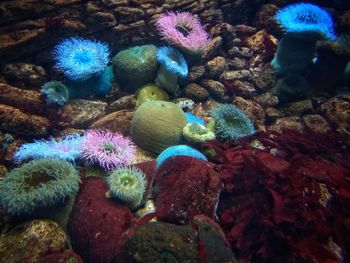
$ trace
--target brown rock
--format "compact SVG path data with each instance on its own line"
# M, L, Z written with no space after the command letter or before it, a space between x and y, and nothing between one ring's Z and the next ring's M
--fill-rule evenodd
M209 94L207 90L201 86L195 83L190 83L184 88L185 94L185 96L195 101L195 102L200 101L205 101L209 96Z
M248 116L253 122L255 126L258 131L263 130L265 129L264 125L265 121L265 112L261 105L260 105L256 102L252 100L241 98L243 97L235 97L234 101L233 99L233 104L237 106L247 114Z
M266 107L272 107L277 105L279 101L278 102L278 97L270 93L264 93L257 96L253 97L253 100L260 104L261 106Z
M255 24L258 28L262 28L272 33L280 33L280 28L276 22L275 17L274 17L276 13L279 9L280 8L273 4L265 4L260 8L256 14L255 20Z
M202 56L202 60L206 61L212 58L218 54L223 42L221 37L220 36L216 36L218 37L213 38L206 46L203 51Z
M128 135L130 130L130 125L132 118L133 114L133 110L122 110L114 112L113 112L99 119L92 123L89 127L91 129L100 129L104 130L106 129L111 131L112 132L117 132L121 133L125 135Z
M296 116L292 116L290 117L283 117L276 120L274 124L268 127L268 130L281 132L283 128L284 129L290 129L295 130L301 133L304 131L305 127L303 123L301 118Z
M207 89L211 95L221 101L225 101L229 99L229 96L227 95L227 91L225 87L221 82L214 80L203 80L201 83L203 87Z
M234 58L234 57L251 58L254 54L254 53L250 48L246 47L234 47L230 49L229 49L227 53L229 57Z
M135 108L136 104L136 100L135 95L126 95L111 103L108 107L107 111L110 112L126 109L131 109Z
M200 118L204 119L207 124L211 118L210 113L211 110L215 107L219 105L219 104L217 101L210 99L204 102L196 103L191 111L191 113Z
M321 115L315 114L309 114L302 117L305 124L305 126L314 132L319 133L325 133L331 130L331 128L327 122Z
M269 90L275 86L276 82L276 73L275 71L270 64L269 62L261 67L253 68L251 71L251 79L256 87L260 89L261 90L265 91Z
M269 122L275 121L278 117L279 118L283 117L283 115L280 111L275 108L271 107L267 107L265 110L266 117Z
M227 65L230 70L238 70L245 69L247 66L247 60L243 58L235 57L231 59L227 59Z
M205 67L203 66L195 66L190 69L187 79L190 82L195 82L197 81L204 76L205 72Z
M208 71L208 74L209 78L213 78L214 79L220 76L227 68L226 61L224 57L219 56L217 57L216 57L206 63L206 67Z
M304 100L295 102L285 104L281 107L278 109L286 116L293 116L293 115L297 116L301 116L307 114L312 114L314 111L313 106L311 100Z
M242 96L246 98L250 98L256 95L257 92L253 84L247 81L239 80L235 80L231 81L223 81L225 87L229 92L231 95L235 95Z
M247 80L251 75L251 73L247 70L237 70L233 71L231 70L223 73L220 77L220 81L230 81L239 79L240 80Z
M50 121L46 118L41 116L29 114L25 113L18 109L11 106L5 105L0 104L0 129L14 134L15 135L29 136L38 137L43 137L47 135L51 126Z

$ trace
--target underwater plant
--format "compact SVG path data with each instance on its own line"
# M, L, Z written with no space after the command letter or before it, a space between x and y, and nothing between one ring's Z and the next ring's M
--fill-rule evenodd
M87 79L91 77L95 74L101 74L105 70L107 65L109 61L109 57L110 53L107 44L99 41L94 41L81 38L76 38L72 37L64 40L54 47L53 54L56 62L55 67L59 69L63 70L64 74L68 79L73 80L83 80Z
M80 179L79 174L72 164L64 160L46 159L39 159L37 160L33 160L19 167L15 168L6 174L4 178L0 182L0 199L2 207L5 208L8 213L15 216L22 215L30 215L38 209L51 206L63 201L78 191Z
M188 156L199 159L207 161L207 160L206 156L199 151L187 145L177 145L166 148L164 151L162 151L156 160L157 168L158 168L163 164L165 160L174 156Z
M64 160L74 162L82 153L82 148L84 137L78 134L73 134L57 139L51 138L48 140L38 140L32 143L28 143L22 144L18 150L14 154L14 159L16 163L20 163L26 160L31 159L48 158Z
M253 123L245 113L236 106L231 104L221 104L211 110L211 115L215 121L215 133L217 138L221 140L228 141L236 141L245 136L251 135L255 133L255 129Z
M192 54L196 54L201 53L204 48L209 41L209 36L203 27L198 19L189 12L168 12L161 15L156 22L156 27L159 33L165 41L177 47L181 50L187 53Z
M111 171L110 175L106 179L110 193L113 197L118 199L128 204L131 210L138 207L141 203L147 184L146 177L142 170L133 166L121 166Z
M202 143L206 142L210 140L214 140L216 138L215 133L203 125L196 122L191 122L186 125L183 130L183 135L186 141L194 143Z
M271 64L279 74L292 73L303 73L310 65L314 57L316 41L321 40L334 40L336 37L334 33L332 18L328 12L316 5L308 3L299 3L289 5L279 10L275 16L277 22L285 32L279 44L274 58Z
M188 74L188 68L187 63L183 55L179 51L174 48L170 47L162 47L158 49L157 56L158 62L160 63L160 67L158 71L156 76L155 83L163 89L173 95L177 94L179 90L178 81L179 77L186 78Z
M69 92L67 86L62 83L63 82L57 81L49 81L44 84L41 88L41 92L45 95L45 99L47 104L54 104L62 106L63 105L69 100Z
M112 133L108 131L89 130L85 134L85 138L83 145L83 149L82 158L87 160L92 163L96 163L106 170L110 170L126 164L128 164L132 161L135 156L135 147L133 143L129 138L123 137L123 135L118 133Z

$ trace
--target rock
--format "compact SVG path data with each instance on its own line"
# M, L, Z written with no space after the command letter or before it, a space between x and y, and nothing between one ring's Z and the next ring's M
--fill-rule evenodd
M218 54L223 42L222 38L220 36L216 36L218 37L213 38L206 46L203 51L202 56L202 60L206 61L212 58Z
M67 250L56 252L51 252L44 256L39 258L39 263L51 263L55 262L60 263L83 263L83 261L80 256L75 253L74 251L70 250L67 249Z
M106 263L113 262L115 255L118 250L121 233L127 229L131 223L132 214L126 205L120 203L115 200L106 197L106 193L108 189L104 178L89 177L82 180L82 184L75 203L68 225L68 229L74 250L78 252L82 257L85 262L93 262Z
M22 63L12 63L10 64L6 64L2 70L2 74L6 77L5 78L16 85L18 85L23 88L31 88L29 87L37 88L41 86L45 81L47 77L45 70L40 66L32 64Z
M196 102L201 101L205 101L209 96L209 94L207 90L201 86L195 83L190 83L184 88L185 96L195 101Z
M144 150L141 148L137 146L136 145L136 150L135 157L131 163L129 164L136 164L149 161L156 159L157 155L151 152Z
M227 59L227 65L230 71L231 70L241 70L247 68L247 60L243 58L235 57L231 59Z
M262 66L263 67L253 68L251 71L252 74L251 79L256 87L261 90L263 91L267 91L274 87L276 83L276 72L269 63Z
M258 28L262 28L272 33L281 33L281 29L280 28L276 22L275 17L274 17L276 13L279 9L280 8L273 4L265 4L260 8L256 14L254 23Z
M266 37L267 39L268 35L267 31L263 29L257 32L253 35L246 38L245 37L244 43L248 48L255 52L262 51L264 51L265 47Z
M190 112L196 116L205 120L206 123L208 123L211 118L210 113L211 110L219 104L217 101L210 99L209 100L195 104L193 108Z
M265 122L265 112L261 105L260 105L256 102L252 100L251 100L236 96L232 103L238 107L245 112L252 121L253 122L255 127L258 131L265 130L264 124Z
M107 105L107 103L100 101L95 101L80 99L75 100L71 100L66 103L59 111L60 120L59 125L62 127L87 128L91 123L104 115Z
M314 132L319 133L325 133L331 130L331 128L327 121L320 115L316 114L308 114L304 116L303 115L303 120L306 127Z
M251 75L250 71L246 70L231 70L223 73L220 77L220 81L225 81L242 80L246 80L251 77Z
M194 101L188 98L176 98L178 99L174 99L172 102L178 105L184 112L188 111L192 109L195 103L194 102Z
M268 130L282 132L282 129L289 129L297 131L301 133L304 131L305 127L303 123L301 118L296 116L293 116L289 117L283 117L276 120L274 124L268 127Z
M273 122L278 118L284 117L283 116L283 115L280 111L275 108L271 107L267 107L265 110L265 112L266 118L269 123Z
M155 185L158 190L155 197L156 210L160 212L158 218L163 221L182 224L189 222L194 215L203 214L213 219L216 214L216 207L222 187L221 180L218 173L214 170L214 166L207 162L202 160L186 156L176 156L166 160L158 169L155 181Z
M8 168L7 170L6 166L0 164L0 178L3 178L8 171Z
M310 114L314 113L313 105L312 104L311 100L307 99L309 100L304 100L285 104L281 107L278 109L286 116L291 116L295 115L298 116L302 116L306 114Z
M201 83L204 88L206 88L213 97L218 99L220 101L227 101L229 98L228 94L227 96L227 91L225 87L221 82L214 80L208 80L206 79L201 82Z
M131 122L133 114L133 110L118 110L120 111L113 112L98 119L89 126L90 129L99 129L104 130L106 129L112 132L118 132L127 135L129 134Z
M136 100L135 95L126 95L113 102L108 106L107 111L110 112L122 110L129 109L134 109L136 105Z
M226 61L224 57L219 56L217 57L216 57L206 63L206 67L208 71L208 77L214 79L219 77L227 68Z
M44 112L45 108L45 104L43 95L39 92L34 90L27 90L19 88L9 85L5 83L0 83L0 103L1 103L15 107L29 113L35 113L39 114Z
M257 92L253 84L247 81L239 80L234 80L232 81L223 81L225 87L231 95L244 96L242 97L250 98L256 95L258 93Z
M227 55L231 58L239 57L248 59L252 57L254 54L254 53L250 48L246 47L234 47L229 50L228 49Z
M205 67L201 65L202 66L195 66L191 67L191 68L188 75L187 80L187 81L191 82L195 82L199 80L204 76L205 72Z
M58 224L50 220L31 220L33 221L28 221L11 229L7 232L2 234L0 237L0 262L6 263L29 262L38 262L37 260L48 252L59 251L69 248L69 241L67 236L63 230L58 225Z
M279 102L277 96L276 96L272 94L267 92L254 97L252 99L258 103L263 107L272 107L278 105Z
M214 25L210 30L210 36L214 38L218 36L220 36L223 40L223 47L226 48L231 48L233 44L234 46L234 41L237 37L235 33L235 29L234 28L231 24L227 23L221 23Z
M27 137L34 137L38 138L45 137L48 133L51 126L50 121L46 118L41 116L30 114L25 113L18 109L7 105L0 104L0 130L6 131L11 133L15 135L19 135Z

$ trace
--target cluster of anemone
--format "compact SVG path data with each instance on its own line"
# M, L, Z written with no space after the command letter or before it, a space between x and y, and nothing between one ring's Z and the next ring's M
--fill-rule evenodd
M188 123L183 129L183 135L186 141L190 142L191 143L202 143L206 142L210 140L214 140L216 137L214 132L209 129L204 125L194 122L190 123Z
M80 179L79 174L72 164L64 160L48 159L40 159L36 160L33 160L19 167L14 169L7 173L0 183L0 199L2 207L5 208L8 213L15 216L25 215L29 215L41 208L49 207L64 201L78 191Z
M156 22L156 26L159 33L165 41L177 47L185 52L192 53L201 53L209 41L209 36L208 34L198 19L189 12L168 12L161 15Z
M82 154L82 158L88 161L93 164L97 164L106 170L110 170L130 163L134 159L136 150L134 144L129 138L125 137L121 134L117 133L112 133L108 131L89 130L85 134L85 139L82 146L83 150Z

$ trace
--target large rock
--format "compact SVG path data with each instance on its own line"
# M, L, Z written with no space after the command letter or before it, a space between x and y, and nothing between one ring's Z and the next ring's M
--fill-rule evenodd
M121 133L125 135L129 134L131 122L133 114L133 110L118 110L120 111L113 112L97 120L90 125L89 128L92 129L108 130L112 132L116 132Z

